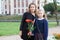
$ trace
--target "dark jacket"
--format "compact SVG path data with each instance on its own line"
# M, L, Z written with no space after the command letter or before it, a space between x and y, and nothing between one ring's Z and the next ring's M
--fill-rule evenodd
M39 35L39 32L37 28L38 27L42 35L44 40L47 40L48 32L48 23L46 19L44 19L40 20L36 19L34 24L35 30L33 32L35 36L37 32Z
M22 21L21 22L20 29L22 32L22 37L23 39L27 39L27 38L28 28L27 30L28 26L28 23L24 20L29 19L31 19L33 21L35 17L30 13L29 12L25 12L23 15Z

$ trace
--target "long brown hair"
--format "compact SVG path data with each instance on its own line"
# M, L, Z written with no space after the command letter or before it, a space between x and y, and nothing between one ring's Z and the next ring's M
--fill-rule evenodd
M28 8L27 11L27 12L31 12L30 9L31 5L35 5L35 9L34 13L36 13L36 5L34 3L30 3Z

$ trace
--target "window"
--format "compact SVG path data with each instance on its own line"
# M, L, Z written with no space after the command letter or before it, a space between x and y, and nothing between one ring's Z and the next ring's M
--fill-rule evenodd
M27 8L26 11L28 10Z
M18 7L20 7L20 1L18 1Z
M17 0L19 1L21 0Z
M16 0L14 0L14 6L16 9Z
M24 9L22 9L22 13L24 13Z
M2 1L4 0L0 0Z
M7 5L5 5L5 9L7 9Z
M18 9L18 13L20 13L20 9Z
M7 11L5 11L5 14L7 14Z
M22 0L22 7L24 7L24 0Z
M9 4L10 4L10 0L9 0Z
M28 0L26 0L26 7L28 7Z
M14 9L14 13L16 13L16 9Z
M6 1L8 0L4 0Z
M2 14L4 14L3 11Z

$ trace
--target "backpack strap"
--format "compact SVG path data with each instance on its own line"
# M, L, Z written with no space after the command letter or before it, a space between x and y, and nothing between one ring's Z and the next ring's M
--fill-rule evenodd
M38 22L36 20L38 19L35 19L36 27L37 28L42 40L43 40L43 37L40 30L38 26Z

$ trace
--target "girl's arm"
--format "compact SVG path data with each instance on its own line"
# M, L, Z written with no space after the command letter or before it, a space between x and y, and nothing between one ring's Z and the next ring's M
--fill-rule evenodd
M48 24L47 20L44 20L44 39L46 40L48 35Z

